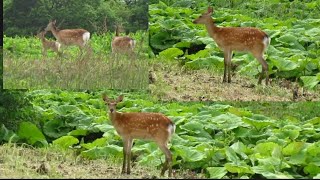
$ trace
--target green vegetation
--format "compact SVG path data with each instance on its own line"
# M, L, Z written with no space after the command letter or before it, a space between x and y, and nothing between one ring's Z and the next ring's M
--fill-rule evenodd
M3 70L0 93L0 178L159 178L160 169L165 157L156 144L147 140L135 140L132 152L132 175L120 175L123 143L111 123L101 96L105 91L111 99L123 93L125 100L117 105L120 112L160 112L169 117L176 125L176 131L171 140L169 147L173 154L173 178L250 178L254 179L267 178L320 178L320 71L320 61L319 0L310 0L303 2L295 0L250 1L240 0L217 1L195 0L150 0L149 13L149 39L145 31L137 29L143 23L142 10L137 5L146 1L119 0L69 1L67 8L79 7L77 12L59 8L62 2L48 0L34 1L4 0L4 25ZM206 10L208 4L213 5L215 12L213 16L218 26L227 27L251 26L258 27L266 31L272 39L271 44L266 54L270 67L269 71L273 80L270 86L256 85L257 77L260 67L251 55L236 52L233 58L234 67L232 84L221 84L223 64L222 52L208 35L204 27L191 24L193 20ZM57 18L58 23L62 21L62 28L79 27L78 21L84 23L82 27L92 31L90 46L82 56L76 46L64 50L64 56L60 57L50 51L47 57L42 57L40 40L31 36L51 18ZM110 43L113 36L113 25L121 22L137 42L136 56L113 56L110 52ZM22 22L21 16L36 19L34 23ZM141 23L131 20L134 9L140 18L135 18ZM27 90L5 90L1 88L30 88ZM102 23L107 15L107 27ZM303 86L295 89L297 83ZM13 25L13 18L18 20ZM127 6L119 6L123 2ZM90 19L89 23L82 19Z
M320 102L315 102L309 105L306 101L302 106L298 103L291 103L286 110L274 108L277 113L268 116L265 112L267 108L285 106L277 103L259 103L265 107L260 108L255 104L243 105L247 108L238 108L227 103L211 102L160 102L155 98L150 98L148 93L123 91L125 98L124 102L119 103L118 107L120 112L161 112L171 118L177 126L176 132L171 141L170 148L173 153L173 167L177 170L185 170L190 169L198 173L204 171L206 177L215 178L252 178L256 177L277 178L299 178L306 177L311 178L317 176L320 172L318 168L319 162L319 146L320 114L319 110L314 109L311 116L299 107L308 105L310 109L320 107ZM26 97L31 100L36 116L32 117L38 124L23 121L16 132L9 130L3 125L1 129L2 142L25 143L38 147L48 147L52 146L64 149L73 149L79 153L79 157L90 159L110 158L122 159L122 142L112 125L107 114L106 108L101 98L102 92L106 92L110 97L115 97L119 92L109 90L101 91L70 92L59 90L35 90L26 93ZM150 166L159 168L164 160L164 156L153 141L136 140L133 149L133 155L137 164L141 166ZM257 112L259 108L260 113L253 113L250 109Z
M32 89L51 88L78 89L115 88L119 89L123 88L128 89L145 89L147 86L148 78L148 39L145 40L146 32L138 30L135 34L131 33L130 36L136 40L137 45L134 51L136 55L132 56L120 55L114 57L111 53L111 40L114 35L112 34L101 35L93 34L90 43L90 48L81 56L79 48L75 46L64 49L62 57L60 57L52 51L48 51L48 56L44 57L41 53L42 44L40 40L36 38L14 37L4 37L4 57L3 61L4 71L3 75L4 81L3 86L7 89ZM125 73L119 73L120 70Z
M279 79L284 78L293 81L297 81L304 87L310 89L315 89L320 80L320 61L319 57L320 51L320 18L319 13L315 10L320 8L319 1L311 1L307 2L293 1L280 3L281 1L240 1L230 1L229 7L225 7L227 3L218 3L218 1L211 2L214 9L213 17L217 26L226 27L257 27L265 31L271 38L271 44L268 48L266 55L269 66L269 73L271 77ZM155 53L159 53L159 56L169 59L179 58L187 69L201 69L206 68L223 69L223 54L214 41L208 36L207 31L204 26L198 26L191 22L207 9L207 4L205 0L200 1L184 0L179 1L160 1L156 4L151 4L149 8L150 20L150 45ZM242 75L257 77L262 68L252 55L241 53L235 53L232 63L236 64L236 72Z
M61 1L51 0L3 0L3 17L4 15L3 28L4 34L11 37L17 36L26 36L35 35L39 28L45 28L49 21L56 18L58 26L63 27L62 29L84 28L85 29L92 33L104 34L108 31L115 32L115 24L121 24L127 33L131 32L133 33L139 30L147 30L148 26L148 21L147 10L148 12L147 0L84 0L80 1L76 0Z

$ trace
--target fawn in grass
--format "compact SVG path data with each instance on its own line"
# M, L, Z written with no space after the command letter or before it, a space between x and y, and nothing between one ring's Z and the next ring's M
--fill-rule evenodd
M121 53L124 54L132 54L136 44L136 42L133 38L126 36L120 36L120 26L118 25L116 25L116 29L115 36L112 40L111 45L112 53L115 54Z
M261 84L262 79L265 73L266 78L265 82L268 86L269 78L268 69L268 65L266 61L263 57L264 52L267 48L271 40L266 33L256 28L250 27L217 27L214 23L214 21L211 16L213 12L213 8L209 6L207 11L201 15L192 22L195 24L204 24L209 34L217 44L220 49L224 52L224 73L223 82L231 83L231 77L230 73L231 65L232 51L240 51L249 52L259 61L262 66L262 71L259 77L258 84ZM228 75L228 80L227 77L227 73Z
M84 29L67 29L59 30L56 26L56 20L52 21L50 21L45 29L45 31L51 31L54 36L57 40L63 46L70 46L74 45L78 46L82 55L82 49L87 45L90 38L90 32Z
M61 44L58 42L54 41L50 41L45 38L46 31L42 31L36 35L40 40L41 38L42 46L42 52L43 56L47 56L47 50L49 49L55 52L59 55L60 55L60 50Z
M163 176L166 170L168 170L168 176L171 177L172 175L172 155L168 147L168 143L171 137L175 131L175 124L168 118L162 114L158 113L139 112L121 113L116 111L117 104L123 100L123 95L121 95L115 100L111 100L104 94L102 97L109 110L109 117L113 125L117 132L121 136L123 143L123 161L122 174L126 173L130 175L131 150L133 143L133 139L148 139L154 141L163 152L165 155L166 159L164 164L160 175Z

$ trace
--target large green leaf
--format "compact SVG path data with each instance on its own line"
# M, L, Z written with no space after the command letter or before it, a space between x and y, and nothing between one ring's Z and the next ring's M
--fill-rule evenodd
M226 170L232 173L244 174L246 173L250 174L254 174L255 173L251 170L250 166L247 165L243 162L238 164L230 163L226 163L224 167L226 168Z
M44 124L43 129L44 133L48 136L54 138L58 138L62 136L67 135L72 129L72 128L66 125L63 120L55 119L50 121L49 121Z
M174 58L184 54L184 52L178 48L167 48L169 49L164 50L159 53L159 57L162 57L168 59L174 59Z
M259 130L266 127L273 125L275 125L275 123L270 120L258 120L246 117L243 117L242 120L243 122L248 124L251 125Z
M304 87L305 87L309 89L313 89L315 88L318 83L319 85L320 80L315 76L302 76L299 78L303 81Z
M189 122L179 127L184 130L200 137L204 137L209 139L213 138L204 130L204 127L202 123L194 121L190 121L192 122Z
M69 146L79 143L79 140L76 138L72 136L63 136L57 139L52 142L54 146L55 145L65 149L69 148Z
M273 142L266 142L264 143L260 143L256 145L254 149L255 153L258 153L263 156L271 156L272 153L274 149L279 147L279 145Z
M283 149L283 154L286 155L294 155L298 153L304 148L305 144L305 142L293 142L289 144L284 148Z
M194 162L202 160L204 158L205 158L204 154L198 151L191 147L181 146L183 145L178 145L173 147L174 151L175 150L177 156L181 156L184 161L187 162Z
M101 147L95 147L91 149L83 151L81 153L82 156L91 159L96 159L109 157L113 157L118 158L122 157L123 148L116 145L107 145L109 146Z
M3 141L7 142L11 142L13 143L18 141L19 139L19 138L12 130L8 130L3 123L2 125L1 123L0 134L0 144Z
M255 173L263 175L265 178L272 179L294 179L294 177L288 173L284 172L286 173L276 171L276 172L268 170L265 166L256 166L252 167L252 169Z
M311 176L315 176L320 173L320 167L312 163L310 164L309 164L303 169L306 174L310 174Z
M37 143L41 143L43 147L44 146L47 146L48 144L45 137L42 133L38 128L37 126L30 122L21 122L18 131L18 135L21 139L25 139L29 144L34 145Z
M206 169L209 173L210 177L209 175L209 178L216 179L220 179L224 177L227 173L228 172L225 167L207 167Z

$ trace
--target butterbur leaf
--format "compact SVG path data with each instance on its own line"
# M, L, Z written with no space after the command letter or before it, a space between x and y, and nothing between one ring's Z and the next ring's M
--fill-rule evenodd
M91 159L96 159L109 157L113 157L120 158L122 156L123 148L116 145L107 145L109 146L101 147L95 147L91 149L84 151L81 152L81 155L84 157Z
M299 78L303 81L304 87L305 87L309 89L314 89L315 87L320 81L316 76L302 76Z
M209 167L205 169L209 172L210 177L209 175L209 178L216 179L220 179L226 175L228 171L227 171L225 167Z
M266 142L264 143L260 143L255 146L254 150L256 153L260 153L260 155L265 156L271 156L272 152L273 152L274 148L279 147L279 145L273 142Z
M312 163L310 165L309 163L306 167L305 166L303 170L306 174L310 174L311 176L315 176L320 173L320 167Z
M42 133L37 127L37 126L30 122L22 122L19 127L18 131L18 135L21 139L25 139L29 144L34 145L36 142L40 142L43 146L47 146L48 144L45 137Z
M283 148L283 154L286 155L293 155L299 153L303 148L305 144L305 142L293 142L287 145L287 146Z
M169 48L165 50L164 50L159 53L159 57L163 57L167 59L174 59L174 58L184 54L184 52L178 48Z
M53 144L65 149L69 148L69 146L79 143L79 140L76 138L72 136L63 136L57 139L52 142Z
M267 168L263 166L255 166L251 168L255 173L263 175L265 178L272 179L293 179L295 178L291 175L287 173L284 173L276 171L276 172L268 170L269 169L265 169Z
M254 173L248 165L243 162L239 164L230 163L226 163L224 167L225 167L228 172L242 174L248 173L249 174L254 174Z
M189 162L194 162L202 160L205 157L204 154L198 151L191 147L181 146L183 145L178 145L173 147L177 154L177 155L181 156L184 160L184 161Z
M7 129L3 123L0 129L0 145L2 141L11 142L16 142L20 139L19 138L13 131Z
M60 137L68 134L72 128L67 126L62 120L58 119L54 119L45 123L43 127L43 130L46 135L53 138L58 138Z

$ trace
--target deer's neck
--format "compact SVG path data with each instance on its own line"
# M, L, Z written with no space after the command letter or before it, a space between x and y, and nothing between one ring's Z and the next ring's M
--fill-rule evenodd
M118 112L112 112L114 113L109 112L109 118L114 126L115 123L117 123L116 120L117 119L123 114Z
M59 31L56 27L53 26L51 30L53 35L54 35L56 39L60 39L57 37L59 37L59 33L60 29Z
M215 39L216 39L217 33L218 32L220 28L215 25L213 21L214 20L210 18L210 20L207 20L209 21L205 24L207 31L212 38Z

